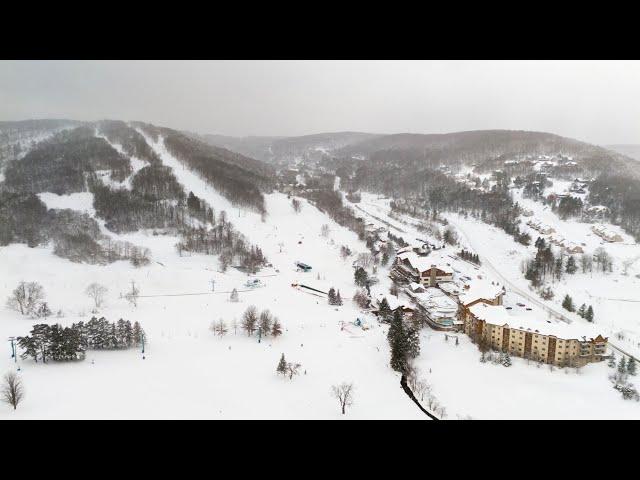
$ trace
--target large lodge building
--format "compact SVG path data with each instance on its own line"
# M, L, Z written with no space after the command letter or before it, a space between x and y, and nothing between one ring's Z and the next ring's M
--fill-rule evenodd
M563 325L541 322L534 322L529 319L511 316L503 306L478 303L469 307L465 307L463 311L465 333L477 342L484 341L490 347L496 350L507 352L513 355L561 367L569 366L579 367L592 362L602 361L606 355L607 343L608 339L598 335L594 338L578 338Z
M424 247L406 247L398 250L391 274L391 278L407 285L405 292L412 300L416 308L424 313L430 326L437 330L462 330L476 342L484 342L487 347L501 351L507 351L512 355L558 366L572 366L579 367L591 362L601 361L606 355L607 338L594 334L593 338L577 337L570 326L532 318L527 315L511 315L503 305L504 288L477 275L474 279L463 275L457 281L453 281L454 272L444 256L434 257L428 253L423 254Z

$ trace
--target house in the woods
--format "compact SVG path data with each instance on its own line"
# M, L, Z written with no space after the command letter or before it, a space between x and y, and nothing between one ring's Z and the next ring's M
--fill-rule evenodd
M512 316L502 305L489 305L485 303L478 303L464 309L463 319L465 333L470 336L475 343L483 343L485 347L504 352L531 360L562 367L568 366L579 367L588 363L602 361L606 356L608 338L598 334L588 338L586 336L578 337L569 325L534 320L525 316Z

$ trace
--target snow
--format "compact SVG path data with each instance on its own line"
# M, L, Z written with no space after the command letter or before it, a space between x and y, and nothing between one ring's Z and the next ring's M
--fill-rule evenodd
M93 207L93 194L89 192L80 192L64 195L60 195L49 192L38 193L38 196L42 202L46 205L48 209L71 209L87 213L90 215L95 216L95 211Z
M123 260L106 266L76 264L53 255L51 247L28 248L24 245L0 246L0 298L3 302L21 279L43 284L51 310L63 309L64 317L46 320L67 324L91 318L91 300L82 292L94 280L109 287L106 304L98 313L113 321L122 318L141 323L148 337L145 360L138 350L88 352L86 361L43 365L20 359L18 364L27 395L16 412L0 404L0 418L82 418L341 419L426 419L399 386L399 375L390 369L387 328L370 315L359 310L350 300L357 287L353 284L353 259L367 248L354 233L338 225L307 202L302 202L302 212L296 215L287 196L277 193L264 196L268 214L264 220L258 213L234 206L200 177L167 152L163 142L145 138L186 189L206 200L219 212L225 209L235 228L261 248L273 266L257 274L264 288L246 289L247 275L233 269L219 273L217 257L201 255L178 256L174 247L178 238L144 231L110 236L150 248L153 262L138 270ZM606 362L585 366L578 375L572 370L541 368L515 357L511 368L479 362L479 351L464 334L458 334L459 346L442 334L425 327L421 333L422 350L415 363L452 418L640 418L639 403L622 400L609 382ZM557 323L539 304L527 301L528 286L519 269L520 260L531 254L533 248L520 245L501 231L471 219L450 215L449 220L459 231L463 245L480 254L484 263L481 268L454 256L459 247L447 247L424 257L430 269L431 263L449 264L456 285L471 285L468 295L507 287L504 301L510 325L541 323L546 328L564 328L581 337L590 327L611 338L613 331L640 332L640 322L618 302L589 296L628 296L627 300L638 301L637 265L629 267L632 275L610 274L605 277L578 275L555 284L556 299L539 303L557 308L565 291L571 292L576 302L594 303L596 325L588 325L573 314L571 324ZM414 227L419 221L403 215L400 220L389 217L389 200L364 193L358 208L374 225L389 228L409 241L418 238L440 244ZM250 305L269 310L282 322L285 331L279 339L250 337L229 325ZM533 201L526 205L567 239L577 242L584 240L590 250L602 242L583 224L556 220ZM93 214L91 194L86 192L67 195L39 194L48 208L71 208ZM38 320L25 318L3 306L0 310L0 337L25 335ZM330 392L331 385L346 381L355 382L355 402L344 418ZM325 299L291 287L297 282L325 291L332 287L340 290L344 306L329 306ZM277 376L275 369L282 352L289 361L302 363L301 375L291 381ZM635 245L605 245L617 260L640 253ZM142 294L137 309L120 297L134 279ZM223 317L231 330L224 338L215 337L208 326ZM379 267L377 291L384 292L391 285L387 268ZM0 358L0 374L17 367L7 353ZM295 271L294 260L310 264L314 269L307 273ZM340 245L348 245L355 254L343 261L340 256ZM240 303L232 303L227 298L234 287L240 291ZM320 236L320 225L330 225L329 238ZM367 330L352 324L357 317L364 320ZM532 310L515 306L524 300ZM493 263L500 265L500 271L490 268Z
M614 371L603 362L589 365L580 369L578 374L572 369L550 369L548 365L539 367L533 362L512 356L512 367L479 362L480 353L465 334L458 334L459 346L455 345L450 332L448 341L444 340L444 332L423 330L421 337L421 352L417 364L423 378L431 385L439 403L447 407L447 418L505 419L640 419L640 403L633 401L624 401L606 377Z
M266 195L267 219L263 222L259 214L236 207L166 152L162 143L152 143L166 165L170 165L185 188L208 201L219 212L225 208L235 227L261 248L275 268L264 269L257 275L266 286L248 291L243 286L248 276L232 268L220 274L216 257L200 255L178 256L174 248L177 238L143 231L113 237L151 248L153 262L138 269L123 261L104 266L76 264L52 255L51 247L31 248L19 244L0 248L0 300L0 338L25 335L38 320L25 318L5 307L3 302L20 280L37 281L43 285L51 310L63 309L65 317L46 320L66 324L90 319L91 301L83 293L87 285L96 280L109 288L106 303L99 313L111 321L121 318L140 322L147 334L146 360L139 351L89 351L85 362L44 365L18 359L27 396L16 412L0 404L0 418L35 418L251 419L427 419L399 386L399 375L390 368L386 328L371 315L362 313L350 300L355 290L351 258L341 260L340 245L348 245L355 252L367 250L356 234L338 225L305 201L300 214L295 214L287 197L278 193ZM284 333L279 339L263 338L261 343L229 325L250 305L269 310L283 323ZM346 381L355 383L354 404L344 417L330 391L332 385ZM325 291L332 286L341 292L345 305L331 308L326 300L292 288L291 283L302 283ZM41 195L49 207L70 206L83 211L90 203L88 195L61 196ZM287 360L302 363L301 375L291 381L278 376L275 369L282 352ZM119 296L127 291L133 279L142 293L136 309ZM223 317L231 331L221 339L209 331L210 323ZM7 353L0 358L1 373L17 368ZM314 267L310 273L296 272L293 263L298 258ZM227 300L233 287L241 291L239 304ZM370 328L365 330L352 324L356 318L363 318ZM329 238L320 236L320 225L330 225ZM211 292L211 279L215 279L215 292Z
M508 368L479 361L480 353L464 333L457 334L460 343L456 347L448 331L449 342L444 341L444 333L425 328L421 334L421 353L415 362L422 375L432 387L438 402L446 407L448 418L517 419L559 419L640 418L640 405L636 402L624 401L619 393L613 389L608 377L611 371L604 362L590 364L580 369L580 373L556 368L551 372L548 366L539 368L523 359L512 357L513 366ZM473 219L449 214L447 218L460 234L462 246L479 254L483 264L478 268L453 256L453 249L448 247L439 255L449 256L454 273L454 283L461 283L469 277L471 284L506 286L504 305L512 310L502 309L506 323L515 327L528 325L561 331L573 338L592 337L599 332L627 351L635 352L633 342L616 339L613 333L623 324L640 332L640 322L634 318L632 309L623 309L611 302L611 309L604 308L606 303L582 296L581 288L614 288L622 277L635 285L638 279L611 274L603 279L588 275L576 275L555 285L554 301L544 301L531 291L520 270L520 261L534 250L519 244L501 230ZM374 195L363 193L360 207L367 217L376 221L374 216L393 225L393 233L407 239L428 237L413 226L420 221L403 214L402 221L389 217L389 199L379 199ZM597 317L593 325L575 315L564 311L573 320L569 325L561 322L541 307L548 305L557 310L566 290L571 292L575 302L583 298L594 305ZM637 298L638 289L628 288L625 293ZM517 305L525 303L527 308Z

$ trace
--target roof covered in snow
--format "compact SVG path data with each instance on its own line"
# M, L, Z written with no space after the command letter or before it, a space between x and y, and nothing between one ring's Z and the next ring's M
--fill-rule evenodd
M469 308L469 311L477 318L485 321L490 324L502 326L506 325L513 329L517 329L545 335L553 336L564 339L574 339L583 340L582 337L594 338L599 334L592 326L583 324L577 325L554 322L550 320L542 320L523 314L512 314L502 305L495 306L479 303Z

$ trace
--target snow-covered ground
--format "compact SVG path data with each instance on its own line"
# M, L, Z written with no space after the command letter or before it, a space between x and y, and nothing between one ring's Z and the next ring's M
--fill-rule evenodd
M460 343L457 347L453 341L445 342L443 333L425 329L422 334L422 351L416 362L422 376L430 383L439 402L445 406L449 418L598 418L640 418L640 404L623 400L607 379L611 371L604 363L586 365L577 375L573 369L566 373L561 368L550 372L548 366L540 368L521 359L513 358L511 367L479 363L479 351L464 334L458 334ZM491 269L485 262L479 269L482 276L500 283L508 281L504 304L512 309L508 313L515 318L522 317L540 321L561 323L541 307L529 301L528 294L534 296L520 270L520 260L532 252L500 230L484 223L456 215L446 215L461 235L461 243L491 261ZM574 321L569 325L561 324L581 336L600 331L627 351L635 353L632 343L614 339L613 330L618 331L623 321L639 333L640 327L630 311L624 312L620 308L607 311L602 304L593 302L596 315L595 326L564 310ZM392 232L410 241L420 238L431 240L413 226L420 221L403 214L401 221L389 216L389 199L362 192L362 202L358 204L359 212L366 212L367 220L377 224L393 225ZM551 302L539 301L544 305L548 303L559 311L563 294L570 291L576 302L582 297L569 285L561 282L556 288L556 298ZM472 276L478 272L466 262L451 259L455 274ZM576 284L589 289L584 275L581 284L576 273ZM600 283L615 282L611 273ZM511 288L512 284L518 287L526 296ZM523 302L530 310L517 306ZM637 291L629 290L629 294L638 295Z
M354 291L352 263L358 253L367 251L365 243L303 200L301 213L295 213L287 196L277 193L265 196L268 215L264 219L255 212L234 206L211 186L167 152L161 139L157 143L145 137L187 190L208 201L218 212L225 209L235 228L261 248L273 266L258 273L265 287L243 292L248 276L232 268L221 274L216 257L197 254L179 257L174 247L178 238L144 231L119 236L102 229L113 238L150 248L152 264L138 269L123 261L104 266L79 265L53 255L50 246L37 248L15 245L0 248L0 300L4 301L19 281L38 281L44 287L51 310L62 309L64 316L47 320L67 324L91 318L91 301L83 291L94 280L109 287L106 304L99 313L109 320L126 319L140 322L148 335L145 359L138 350L88 352L84 362L37 364L20 358L17 364L10 358L8 341L0 363L0 374L19 367L26 391L25 399L16 412L0 404L0 418L310 418L343 418L330 386L345 381L355 383L355 401L344 419L427 419L400 388L398 374L390 370L386 328L370 317L365 320L371 328L365 331L349 323L364 315L350 301ZM579 372L536 367L514 357L512 367L480 363L477 348L462 334L458 344L427 328L422 333L422 352L415 363L451 418L640 418L640 403L623 401L606 378L610 370L605 363L584 367ZM463 236L477 239L474 250L500 265L500 273L527 289L519 269L519 260L528 251L497 230L474 221L450 217ZM391 225L392 231L411 242L428 236L415 228L416 220L405 216L400 221L389 216L389 200L365 194L358 208L376 225ZM250 337L231 326L250 304L278 315L285 330L279 339ZM39 194L49 208L70 208L94 214L91 193L63 195ZM0 310L0 337L25 335L38 320L25 318L3 306ZM451 258L452 247L439 252L444 260L450 259L456 275L503 281L490 270ZM292 288L291 283L302 283L326 292L331 287L339 289L345 305L331 308L324 299ZM291 381L277 375L275 369L282 352L289 361L302 363L301 374ZM508 288L504 304L515 307L511 315L549 316L534 304L531 311L518 311L516 307L525 297ZM129 289L132 280L142 291L137 308L120 297ZM230 333L219 339L208 329L212 321L226 320ZM377 292L386 292L390 284L387 268L379 268ZM597 326L610 320L603 304L594 303ZM296 272L294 264L297 259L314 267L310 273ZM339 246L348 245L355 254L342 261ZM234 288L240 289L240 303L229 302L229 293ZM327 239L319 233L324 223L331 228Z
M370 331L349 324L343 329L342 324L363 316L350 301L354 291L352 257L342 261L339 254L340 245L348 245L355 253L367 250L352 232L336 224L305 201L300 214L295 213L287 196L275 193L265 198L269 215L264 223L257 213L231 207L228 201L167 153L162 144L153 144L166 164L173 167L180 183L220 211L225 208L235 227L261 248L274 267L259 272L265 287L240 293L240 303L229 302L229 293L234 287L241 291L248 276L232 268L220 274L216 257L200 255L179 257L174 247L177 238L143 232L123 236L109 235L151 248L153 260L149 266L137 269L123 261L100 267L73 263L52 255L51 247L29 248L22 244L0 248L0 298L4 301L19 281L37 281L43 285L51 310L63 309L64 318L48 318L48 322L71 323L91 318L91 300L83 293L88 284L97 280L109 288L106 305L98 312L112 322L120 318L141 322L149 340L144 361L139 351L89 351L85 361L43 365L20 359L16 365L10 357L9 343L0 361L0 374L19 366L27 395L16 412L0 404L0 418L342 418L337 400L331 396L331 386L346 381L355 384L355 400L344 419L427 419L400 387L398 374L389 369L389 355L385 328L369 317ZM230 325L250 305L269 310L279 318L285 330L279 339L250 337ZM37 320L25 318L4 306L0 307L0 338L27 334ZM89 209L87 195L58 196L47 193L40 195L50 208ZM339 290L346 303L341 307L330 307L325 300L290 287L299 282L326 291L332 286ZM302 363L301 374L291 381L276 375L276 367L282 352L287 360ZM126 292L133 280L142 292L136 309L119 296ZM210 322L223 318L231 331L221 339L209 331ZM298 259L314 267L310 273L295 272L294 261ZM331 226L328 239L319 235L323 223ZM211 280L215 280L215 291L211 293Z

